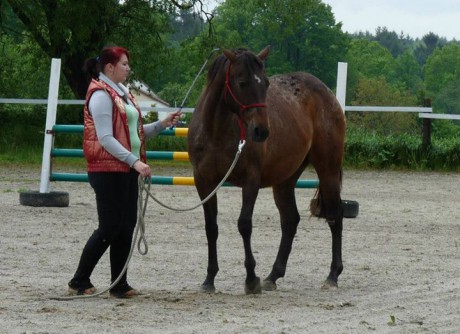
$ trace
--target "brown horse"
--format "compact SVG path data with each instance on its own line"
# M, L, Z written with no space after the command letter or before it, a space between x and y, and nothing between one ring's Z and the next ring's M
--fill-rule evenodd
M275 202L280 214L282 235L278 253L271 272L264 281L264 290L276 290L276 280L285 275L287 263L300 218L295 199L295 183L309 163L313 164L319 179L319 187L309 208L314 216L325 218L329 225L332 235L332 263L324 288L334 288L343 269L341 250L343 210L340 196L345 134L345 120L343 112L333 93L317 78L312 75L300 72L267 78L263 63L269 52L269 46L256 55L246 49L230 50L222 49L223 53L214 60L208 72L207 83L189 124L188 141L189 156L193 166L196 188L201 199L206 198L215 188L226 174L235 156L239 141L247 140L236 166L228 178L229 182L242 188L242 207L238 221L238 228L243 240L246 272L245 293L260 293L262 288L255 271L256 262L251 248L252 216L259 189L272 186ZM205 227L208 244L208 261L207 276L202 286L204 291L215 291L214 281L219 269L216 245L218 236L217 213L217 195L204 204Z

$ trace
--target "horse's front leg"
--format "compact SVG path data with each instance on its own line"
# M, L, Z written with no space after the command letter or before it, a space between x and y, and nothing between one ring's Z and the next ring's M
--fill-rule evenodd
M217 197L213 196L207 203L203 205L204 209L205 221L205 228L208 245L208 258L207 275L205 280L202 285L202 291L209 292L215 292L215 288L214 281L217 274L219 270L217 254L218 225L217 222Z
M252 219L253 211L258 192L258 186L249 186L243 187L243 194L242 198L243 200L242 209L238 221L238 229L243 240L245 255L245 266L247 274L245 284L245 290L246 294L254 294L261 293L261 289L260 278L256 276L255 271L256 262L254 258L251 246L252 224Z
M205 223L205 228L208 246L208 257L207 276L200 289L205 292L215 292L214 280L219 270L217 254L217 246L218 232L217 215L218 211L217 202L217 196L215 195L203 204ZM213 191L207 185L205 181L201 182L199 177L195 174L195 180L198 192L201 199L202 200L208 196Z

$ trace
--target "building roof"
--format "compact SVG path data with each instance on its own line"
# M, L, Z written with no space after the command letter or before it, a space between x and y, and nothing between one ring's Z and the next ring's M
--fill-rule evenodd
M147 84L141 81L135 80L132 83L128 84L129 89L131 90L133 95L135 96L138 101L147 101L151 100L152 102L158 104L156 105L161 106L170 107L169 103L163 100L154 93Z

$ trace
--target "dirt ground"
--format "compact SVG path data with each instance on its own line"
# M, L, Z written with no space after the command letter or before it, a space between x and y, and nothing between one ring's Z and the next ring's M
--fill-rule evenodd
M149 250L147 255L141 256L136 249L129 267L129 283L143 292L143 296L128 300L109 298L106 294L92 299L65 301L50 299L67 293L66 285L74 271L84 244L96 225L96 211L93 193L88 183L64 182L52 183L52 190L69 192L70 206L61 208L23 206L19 204L19 191L39 189L40 171L29 168L1 168L0 173L0 333L458 333L460 329L460 186L458 173L438 173L373 171L345 171L342 198L360 202L360 212L357 218L344 220L343 255L345 269L339 279L339 290L326 291L319 289L327 275L331 257L331 235L324 221L309 217L308 204L313 194L313 189L297 189L301 220L285 278L278 280L278 290L257 295L245 295L243 286L245 277L243 248L236 224L241 198L238 188L223 188L218 192L220 231L218 243L220 271L216 279L217 292L213 294L200 293L199 289L206 273L207 249L201 208L185 213L171 212L150 200L146 215L146 236ZM280 237L278 216L269 188L261 191L254 213L253 248L257 262L256 272L262 279L268 274L275 258ZM194 186L151 186L156 197L172 207L188 208L199 202ZM105 254L91 278L98 288L103 289L109 286L108 254ZM171 172L175 175L191 175L189 170L182 168ZM159 168L154 171L158 175L173 175ZM302 178L315 178L310 171Z

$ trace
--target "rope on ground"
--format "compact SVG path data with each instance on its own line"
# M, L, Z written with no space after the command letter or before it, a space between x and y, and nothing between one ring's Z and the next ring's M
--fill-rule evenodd
M210 194L198 204L190 208L174 208L162 203L151 194L150 189L151 183L149 178L143 178L139 175L138 184L138 216L130 251L126 262L121 273L113 283L107 288L99 292L90 295L58 296L50 297L51 300L65 301L79 299L85 299L97 297L105 293L114 287L119 281L126 271L133 254L133 251L137 241L137 246L138 252L142 255L146 255L148 252L148 244L145 237L145 214L149 197L151 197L155 202L164 207L173 211L182 212L193 210L207 202L222 186L226 181L236 165L245 144L245 140L240 140L235 157L228 171L222 180ZM144 197L144 191L148 195ZM139 240L136 239L139 233Z
M113 288L120 280L126 271L127 271L128 265L132 257L138 234L139 234L139 239L137 243L138 252L142 255L146 255L148 252L148 245L145 236L145 220L144 220L148 197L145 198L144 203L142 203L143 199L142 198L141 193L144 189L139 188L138 205L138 217L129 254L124 266L121 272L115 281L107 288L99 292L89 295L60 296L49 297L52 300L65 301L79 299L85 299L97 297L107 292ZM142 244L144 248L142 250Z

